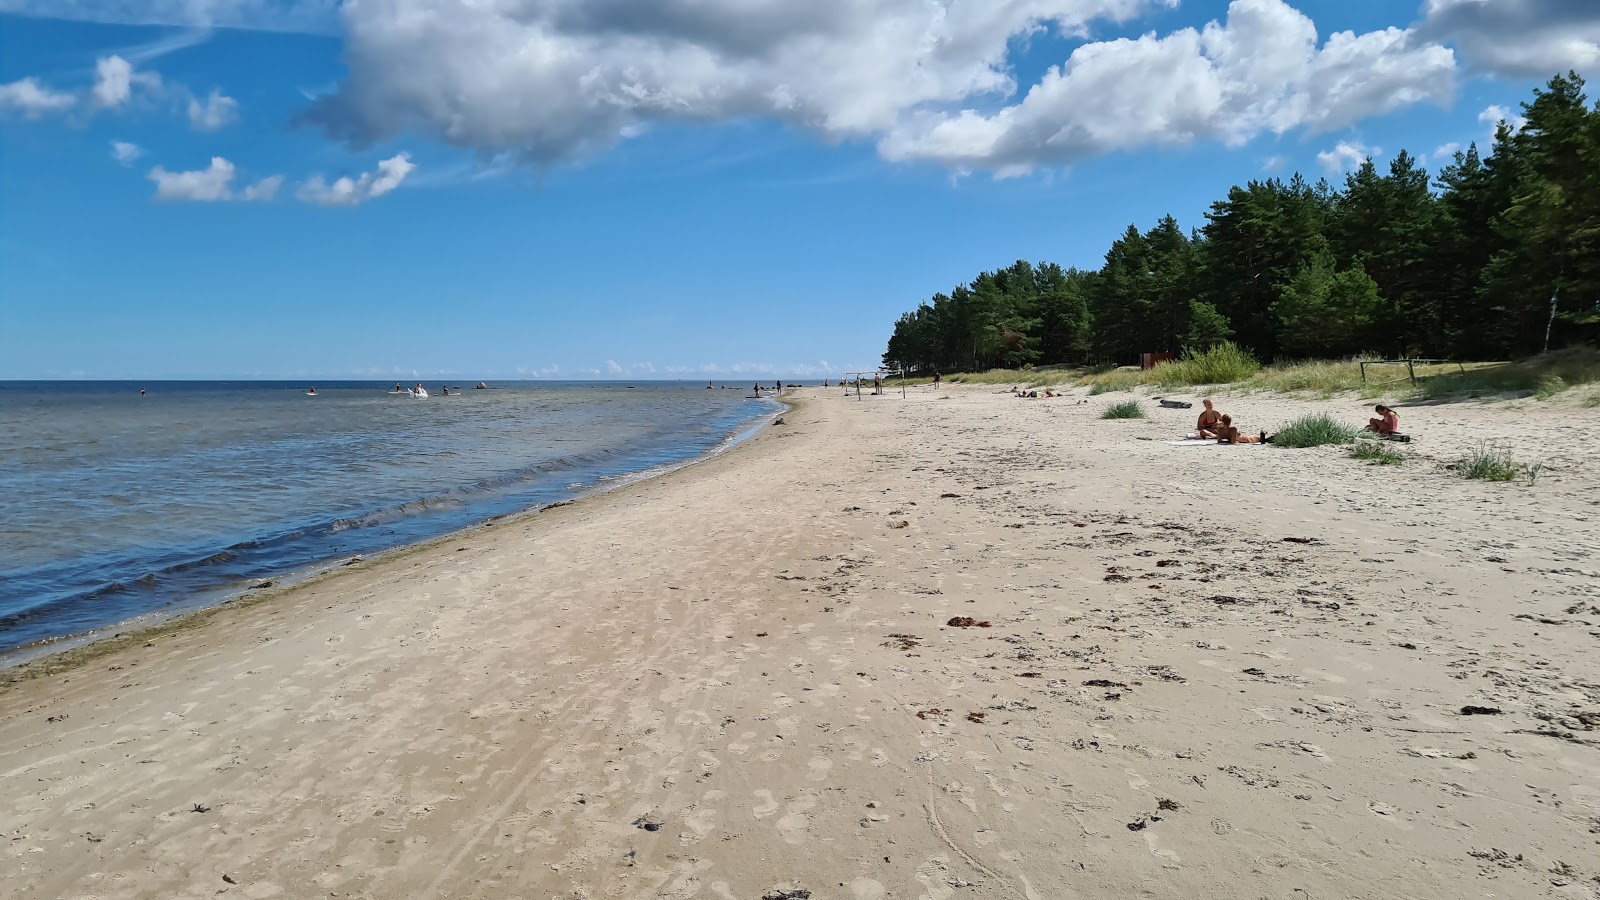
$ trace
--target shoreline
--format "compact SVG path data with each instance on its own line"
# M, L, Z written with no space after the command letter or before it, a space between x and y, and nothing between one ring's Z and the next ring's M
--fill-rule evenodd
M769 398L782 408L752 417L705 452L689 459L642 470L584 490L569 499L492 516L460 527L440 535L342 559L335 558L263 579L267 586L219 587L205 593L208 598L181 605L174 611L151 611L91 631L65 635L0 651L0 694L31 678L67 671L108 652L201 624L188 620L227 609L239 610L270 601L298 589L315 585L348 569L360 571L493 525L514 523L562 507L589 500L640 483L666 477L717 458L754 439L794 405L783 398ZM29 671L35 666L43 667L39 673Z
M1600 675L1592 654L1600 613L1590 549L1600 545L1600 478L1584 460L1600 432L1600 412L1468 404L1413 411L1405 464L1372 468L1333 448L1166 447L1159 438L1194 421L1185 409L1108 423L1097 417L1114 396L1028 401L952 386L856 401L807 388L784 419L733 451L675 473L329 577L249 608L0 692L0 806L11 814L0 852L15 896L451 898L540 897L737 900L805 891L842 900L1101 897L1590 897L1600 885L1593 829L1600 817ZM1491 420L1548 472L1534 485L1469 482L1430 464L1476 442ZM1350 418L1359 402L1227 396L1223 410L1267 424L1316 411Z

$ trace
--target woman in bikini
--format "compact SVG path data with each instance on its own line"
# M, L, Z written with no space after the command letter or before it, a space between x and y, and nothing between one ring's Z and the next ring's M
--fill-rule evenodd
M1200 415L1197 424L1198 438L1203 439L1210 439L1218 437L1217 431L1225 417L1218 413L1214 408L1212 399L1203 400L1204 410Z

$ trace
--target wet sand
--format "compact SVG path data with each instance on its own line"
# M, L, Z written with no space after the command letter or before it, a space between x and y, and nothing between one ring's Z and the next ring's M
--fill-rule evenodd
M1333 448L1167 447L1198 412L1150 408L1151 420L1100 422L1098 411L1126 394L1022 402L981 387L951 386L860 400L806 388L784 422L724 456L657 480L460 536L217 614L0 692L0 894L7 897L706 898L1063 898L1600 897L1600 576L1600 411L1566 400L1401 408L1412 457L1400 467L1370 467ZM1536 485L1466 482L1442 467L1488 430L1544 469ZM1218 404L1249 431L1313 410L1364 423L1366 403L1245 395Z

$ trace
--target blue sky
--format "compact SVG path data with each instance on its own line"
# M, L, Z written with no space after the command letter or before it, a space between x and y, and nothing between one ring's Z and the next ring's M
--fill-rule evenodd
M1130 222L1146 227L1170 211L1187 228L1232 184L1270 175L1336 176L1370 151L1382 162L1404 147L1436 168L1437 149L1488 137L1496 105L1513 114L1535 85L1571 66L1588 75L1600 60L1600 9L1586 0L1242 1L1098 0L950 0L934 20L921 0L830 0L803 7L760 0L503 0L466 7L452 0L148 0L0 0L0 378L79 377L820 377L875 365L895 317L929 295L1021 257L1096 268L1109 242Z

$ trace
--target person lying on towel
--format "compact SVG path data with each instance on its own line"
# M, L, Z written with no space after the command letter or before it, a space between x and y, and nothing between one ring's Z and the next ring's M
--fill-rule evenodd
M1233 426L1231 416L1225 414L1220 417L1220 423L1216 430L1217 442L1224 444L1251 444L1270 443L1271 438L1263 429L1258 436L1243 434L1237 428Z

